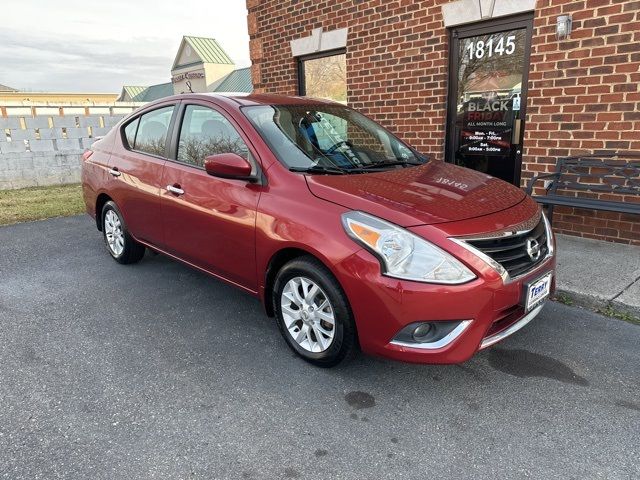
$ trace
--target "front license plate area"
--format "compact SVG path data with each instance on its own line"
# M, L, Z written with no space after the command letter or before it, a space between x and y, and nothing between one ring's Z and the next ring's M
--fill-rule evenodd
M549 296L551 287L552 277L552 273L548 273L534 281L527 284L526 285L525 310L528 312L537 306Z

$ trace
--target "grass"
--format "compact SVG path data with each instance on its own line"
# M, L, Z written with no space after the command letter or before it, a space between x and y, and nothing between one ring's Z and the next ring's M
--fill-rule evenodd
M82 195L82 187L78 184L71 185L60 185L41 187L34 187L15 190L0 190L0 225L5 225L54 217L75 215L85 212L85 207Z
M560 303L562 303L569 306L573 306L574 305L574 301L567 295L563 293L559 293L555 295L554 300Z
M640 325L640 318L634 315L615 309L612 305L608 305L602 308L598 308L596 311L601 314L610 317L625 321L633 324Z

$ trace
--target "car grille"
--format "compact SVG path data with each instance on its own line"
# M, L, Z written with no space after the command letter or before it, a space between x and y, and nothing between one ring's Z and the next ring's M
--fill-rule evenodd
M527 232L499 238L483 239L467 239L466 242L497 262L506 270L511 278L517 277L528 272L544 261L548 253L548 246L546 230L544 221L542 218L535 228ZM527 242L531 239L537 241L540 248L540 255L535 260L531 258L527 250Z

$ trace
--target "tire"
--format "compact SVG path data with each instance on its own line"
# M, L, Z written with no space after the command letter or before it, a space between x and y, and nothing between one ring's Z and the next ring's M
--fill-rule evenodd
M299 257L284 265L278 273L274 283L273 294L273 304L279 328L289 347L306 361L320 367L332 367L357 350L357 335L354 319L347 298L337 280L323 264L313 257ZM333 316L333 326L328 320ZM308 298L303 298L306 291Z
M114 260L121 264L130 264L139 262L143 258L145 251L145 247L133 239L129 233L121 213L116 205L113 201L107 201L103 207L101 215L103 236L107 250Z

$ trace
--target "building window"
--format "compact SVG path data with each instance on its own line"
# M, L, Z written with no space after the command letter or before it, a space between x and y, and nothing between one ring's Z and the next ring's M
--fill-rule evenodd
M347 100L346 65L346 55L344 50L329 53L325 52L321 55L308 56L299 58L299 94L305 96L328 99L346 104Z

